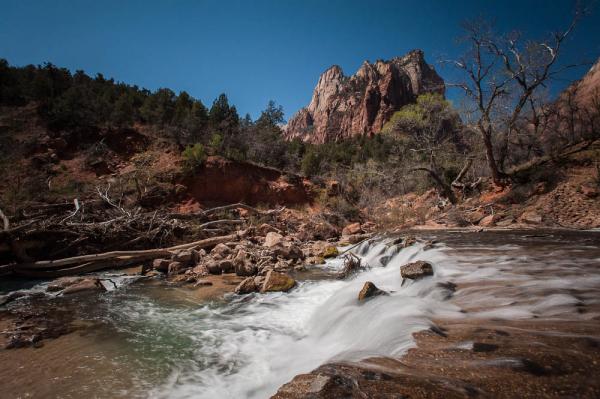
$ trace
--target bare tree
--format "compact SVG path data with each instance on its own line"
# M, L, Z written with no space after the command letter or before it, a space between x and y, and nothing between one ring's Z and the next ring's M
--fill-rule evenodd
M474 106L472 111L475 116L475 125L484 143L487 162L494 184L504 185L507 175L503 172L511 140L523 111L532 105L531 100L535 93L558 74L576 65L568 65L557 67L557 61L564 41L570 35L582 14L582 8L578 6L571 21L564 31L554 33L548 40L537 41L523 40L521 33L516 32L503 36L497 35L487 21L481 19L462 24L466 34L463 40L467 45L467 50L463 57L449 62L464 73L465 79L461 82L449 85L462 89Z

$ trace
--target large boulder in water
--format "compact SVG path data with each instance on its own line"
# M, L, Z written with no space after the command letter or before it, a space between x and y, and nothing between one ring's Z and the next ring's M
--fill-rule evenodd
M367 281L359 293L358 298L359 301L363 301L372 297L376 296L385 295L389 295L387 292L382 290L375 286L375 284L369 281Z
M276 272L271 270L267 274L261 289L261 292L276 292L281 291L285 292L288 291L296 285L296 281L288 275L283 273Z
M106 289L99 279L95 278L85 278L80 281L66 287L62 292L63 295L78 293L88 291L104 292Z
M418 261L401 266L400 270L402 278L415 280L424 277L433 275L433 268L431 264L427 262L423 261Z

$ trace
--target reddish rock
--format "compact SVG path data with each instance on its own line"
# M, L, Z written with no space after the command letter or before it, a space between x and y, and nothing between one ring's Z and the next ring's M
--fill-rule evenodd
M520 218L520 221L524 223L531 224L541 224L542 220L542 216L536 212L534 211L527 211L522 214Z
M295 280L286 274L273 271L269 271L265 277L265 279L260 292L276 292L281 291L285 292L288 291L296 285Z
M258 291L258 287L255 284L255 278L253 277L248 277L242 281L235 289L235 293L238 294L246 294Z
M358 223L353 223L348 225L344 227L342 231L342 235L345 236L360 234L364 232L361 227L361 224L357 222Z
M268 232L266 236L264 244L264 246L269 247L273 247L282 243L284 238L281 234L274 232Z
M424 277L433 275L433 269L432 265L427 262L423 261L417 261L400 267L401 277L405 279L411 279L415 280Z
M62 295L66 295L88 291L104 292L106 289L99 279L95 278L86 278L67 287L62 291Z
M367 281L369 282L366 282L361 290L358 295L358 299L359 301L363 301L369 298L376 296L384 295L388 295L388 293L376 287L374 283Z
M346 77L340 67L335 65L326 70L320 77L309 105L301 110L290 119L285 129L285 138L290 139L298 139L313 143L323 143L351 137L357 135L372 135L379 132L395 111L415 100L418 95L429 92L444 93L444 83L434 69L425 62L423 51L415 50L402 57L398 57L388 61L379 60L372 64L365 61L354 76Z

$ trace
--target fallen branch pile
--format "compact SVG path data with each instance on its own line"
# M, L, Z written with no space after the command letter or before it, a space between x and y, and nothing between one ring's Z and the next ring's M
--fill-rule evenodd
M128 208L119 201L111 199L108 190L98 190L99 199L82 202L76 199L73 203L45 204L30 207L10 217L16 225L11 227L8 217L0 210L0 263L7 263L0 267L0 275L10 273L32 277L51 277L89 272L108 267L121 266L166 255L178 249L216 245L223 239L231 240L235 231L251 224L250 213L265 219L272 217L283 209L264 211L239 203L208 209L200 212L187 214L173 213L165 209L145 211L140 207ZM187 241L193 241L179 246L173 244Z

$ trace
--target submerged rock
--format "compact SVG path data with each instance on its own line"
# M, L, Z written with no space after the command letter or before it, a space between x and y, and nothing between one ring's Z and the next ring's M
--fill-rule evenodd
M93 291L102 292L106 291L106 289L99 279L95 278L86 278L67 287L62 291L63 296L64 295L72 294L87 291Z
M367 281L363 286L361 290L358 295L358 299L359 301L363 301L372 297L376 296L385 295L389 295L387 292L380 289L376 287L374 283Z
M415 280L424 277L433 275L433 268L431 264L427 262L423 261L418 261L401 266L400 270L402 278L407 279L411 279Z
M276 292L281 291L285 292L288 291L296 285L296 281L288 275L286 274L273 271L269 271L265 277L265 279L260 292Z

